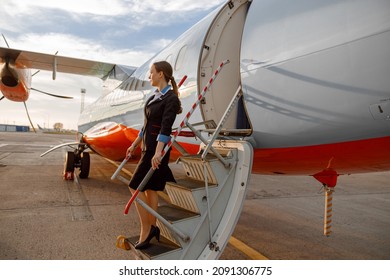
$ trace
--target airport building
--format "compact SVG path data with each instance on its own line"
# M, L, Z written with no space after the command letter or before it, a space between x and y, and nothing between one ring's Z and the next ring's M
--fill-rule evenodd
M30 131L30 127L28 126L16 125L0 124L0 132L28 132Z

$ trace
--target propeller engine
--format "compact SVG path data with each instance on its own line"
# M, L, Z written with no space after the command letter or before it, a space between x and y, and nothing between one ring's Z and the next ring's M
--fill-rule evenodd
M34 125L33 125L27 108L26 101L28 100L29 96L31 90L47 95L58 98L69 99L73 99L73 97L65 96L54 94L44 91L37 89L31 87L31 79L37 72L32 75L30 70L23 67L19 67L16 61L17 57L13 57L9 54L1 58L0 65L0 91L2 92L3 96L0 97L0 101L5 98L11 101L18 102L23 102L26 112L27 116L32 127L35 132L36 132ZM8 47L9 47L8 43L3 34L3 37Z
M12 87L10 88L16 87L19 83L19 77L18 73L15 69L15 64L14 60L10 58L6 58L5 64L3 68L1 69L0 78L2 83L7 87Z

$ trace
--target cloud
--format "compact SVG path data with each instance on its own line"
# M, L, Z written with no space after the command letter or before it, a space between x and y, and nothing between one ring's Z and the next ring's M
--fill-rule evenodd
M125 0L129 7L128 16L128 22L136 24L128 25L128 28L135 30L140 30L152 26L168 26L174 24L180 24L196 17L200 13L207 11L226 1L222 0L216 1L207 1L179 0L181 1L173 0L163 0L159 1L151 0Z
M127 12L126 6L125 6L123 1L117 0L98 0L100 1L92 0L69 0L65 1L59 0L53 0L49 1L45 0L36 0L32 1L28 0L20 0L16 1L12 0L2 0L2 6L8 9L12 8L12 14L28 15L31 16L31 11L36 12L49 9L65 11L69 13L80 14L86 14L106 16L113 16L122 15Z
M220 3L227 2L225 1L217 1L201 0L197 1L189 0L179 0L181 1L173 0L163 0L159 1L151 0L125 0L125 2L129 4L135 12L140 13L152 12L153 13L157 12L164 13L178 13L189 12L189 11L193 12L199 10L208 10L213 7L214 7Z
M162 0L158 1L154 0L126 0L122 1L118 0L69 0L65 1L59 0L54 0L50 1L44 0L20 0L16 1L12 0L2 0L5 4L17 2L15 4L21 12L30 10L31 8L44 9L55 9L65 11L70 13L95 15L102 16L116 16L136 14L161 13L176 13L203 11L208 10L221 3L226 2L225 0L214 1L204 0L192 1L194 0Z
M24 34L14 39L13 44L19 47L17 48L31 51L54 54L59 51L58 55L101 61L126 65L139 66L153 55L154 48L143 50L109 48L100 44L99 41L89 40L75 36L71 34L64 34L54 33L42 34L31 33L27 34Z
M36 0L32 1L28 0L2 0L2 8L0 11L0 21L2 28L12 32L21 31L32 25L39 26L46 26L50 22L56 24L55 20L62 20L84 22L92 21L104 24L116 23L119 19L123 24L122 28L136 30L141 30L146 27L160 25L168 25L174 22L179 22L191 18L199 12L206 11L226 1L222 0L217 1L169 0L163 0L159 1L151 0L81 0L69 0L65 1L59 0Z
M135 66L139 66L148 60L157 52L166 46L208 12L226 0L211 1L175 0L69 0L65 1L61 0L1 0L0 19L0 32L5 34L9 44L13 48L54 54L57 50L59 55ZM46 123L63 122L66 128L76 128L80 109L80 88L86 88L85 105L89 104L102 93L100 79L83 77L58 73L56 81L51 80L51 73L42 72L33 77L32 87L57 94L74 96L74 100L63 100L54 98L35 92L31 92L27 105L34 123ZM29 125L23 104L9 101L4 99L0 103L0 123L21 124ZM5 43L1 40L0 45L5 47Z

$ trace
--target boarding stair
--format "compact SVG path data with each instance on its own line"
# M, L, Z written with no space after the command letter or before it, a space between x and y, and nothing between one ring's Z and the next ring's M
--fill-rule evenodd
M226 245L234 229L240 215L249 181L253 157L253 149L250 143L237 137L224 137L230 130L223 127L225 122L241 95L241 90L239 86L223 117L215 128L208 128L206 133L187 122L186 124L202 142L198 154L194 155L187 154L181 145L175 141L174 146L184 154L175 162L181 165L184 171L182 176L175 176L177 183L167 182L165 189L168 199L160 202L157 213L139 199L136 201L157 218L157 224L161 232L160 243L154 238L148 248L140 250L134 250L135 242L139 241L139 236L129 237L124 240L139 259L151 259L156 260L165 259L218 259ZM208 140L203 134L209 135Z

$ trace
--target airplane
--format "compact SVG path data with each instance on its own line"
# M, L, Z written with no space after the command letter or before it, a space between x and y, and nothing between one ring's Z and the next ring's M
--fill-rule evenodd
M152 90L148 81L150 64L155 61L166 60L172 64L176 80L188 76L180 90L183 112L190 111L194 103L199 99L198 109L191 116L191 122L182 123L183 116L178 116L173 127L182 132L176 134L171 159L182 163L188 178L179 180L182 185L170 185L167 191L173 204L196 214L196 222L187 223L181 220L176 227L159 216L159 222L165 236L179 247L158 256L151 256L151 251L138 252L143 258L184 258L209 259L218 258L239 217L250 173L273 175L304 175L314 177L328 189L333 190L340 175L390 170L390 48L390 3L384 0L366 1L310 1L232 0L223 4L142 65L118 75L121 66L102 67L101 76L114 89L103 95L80 114L79 125L80 141L74 143L78 148L66 154L64 174L80 167L80 178L88 178L90 165L87 148L106 158L116 161L124 160L127 149L138 135L143 123L143 107ZM14 52L15 63L20 63L19 56L30 67L52 71L62 71L56 56L19 51ZM193 188L200 180L206 184L200 195L182 194L178 190L191 182ZM203 89L223 61L227 61L209 88ZM126 248L133 244L131 238L121 238L117 247ZM92 62L80 74L89 74L87 68L97 70ZM83 64L83 60L71 60L68 65ZM207 159L210 149L216 158ZM191 201L182 205L182 200Z
M7 99L14 102L23 102L31 127L36 131L29 115L26 103L32 90L43 94L58 98L67 99L73 99L73 97L59 95L37 89L31 86L33 76L39 73L40 70L49 70L53 72L52 79L55 80L57 72L69 73L81 75L86 75L104 79L108 75L115 70L115 65L110 63L101 63L93 61L74 59L56 55L47 55L13 49L10 48L7 41L3 35L5 41L8 48L0 47L0 90L3 95L0 100ZM32 74L30 69L41 69ZM131 72L134 68L126 69ZM39 59L34 58L38 55Z

